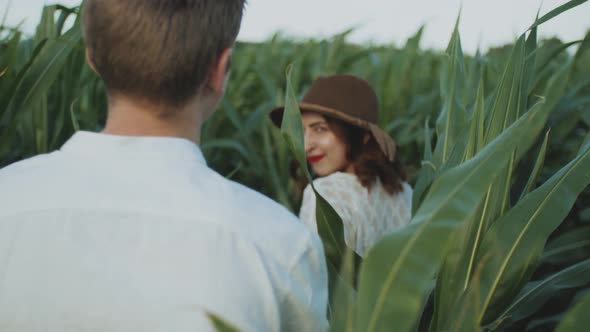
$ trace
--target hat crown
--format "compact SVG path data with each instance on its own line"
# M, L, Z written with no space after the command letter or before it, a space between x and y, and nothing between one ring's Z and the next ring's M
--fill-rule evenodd
M320 77L314 81L303 98L301 102L322 106L374 124L378 123L378 100L376 95L370 85L366 81L351 75L334 75L328 76Z

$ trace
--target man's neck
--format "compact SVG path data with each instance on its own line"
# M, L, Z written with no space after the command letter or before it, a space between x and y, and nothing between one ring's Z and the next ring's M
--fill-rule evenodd
M182 109L168 110L149 103L143 103L123 98L118 98L114 101L110 100L107 122L105 127L103 133L108 134L126 136L153 136L176 137L188 139L199 145L200 141L201 127L204 118L202 112L199 111L198 106L192 103Z

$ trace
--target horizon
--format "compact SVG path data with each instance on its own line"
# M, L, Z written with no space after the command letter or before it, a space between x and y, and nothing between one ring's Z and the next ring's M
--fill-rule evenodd
M382 0L366 0L362 3L352 0L301 0L296 3L277 0L258 0L249 2L246 6L238 41L247 42L265 42L277 34L286 38L298 40L319 39L329 38L353 28L347 39L350 42L363 45L388 45L401 46L424 25L424 31L420 45L422 49L444 50L450 39L457 17L460 12L459 31L464 51L473 54L478 49L485 52L490 48L511 44L532 24L539 8L542 15L566 2L555 0L522 0L517 2L509 0L499 0L492 2L481 0L451 0L446 2L431 0L416 0L410 3ZM538 28L539 39L559 38L563 43L582 39L590 29L590 3L585 3L545 23ZM43 0L0 0L0 8L5 11L7 26L15 26L22 21L21 30L29 35L33 33L40 16L43 4L53 4L58 3L70 7L79 5L79 0L48 1ZM338 8L338 15L333 15L334 8ZM305 24L300 23L305 16ZM384 8L377 11L373 8Z

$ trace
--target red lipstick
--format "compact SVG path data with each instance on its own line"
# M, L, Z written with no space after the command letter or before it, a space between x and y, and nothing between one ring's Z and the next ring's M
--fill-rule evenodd
M325 155L319 155L317 156L311 156L307 158L309 162L313 164L313 163L317 163L318 162L325 157L323 156Z

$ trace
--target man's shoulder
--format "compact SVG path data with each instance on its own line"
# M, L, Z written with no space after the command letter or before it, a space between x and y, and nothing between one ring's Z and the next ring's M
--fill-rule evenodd
M21 190L28 188L32 185L44 185L39 181L48 178L44 175L48 173L50 174L59 168L56 163L57 157L57 152L52 152L54 153L43 154L19 161L8 165L0 169L0 194L8 192L8 193L12 192L16 189Z
M7 213L25 208L34 208L40 199L49 201L52 196L45 195L53 195L60 190L59 184L63 184L71 174L65 169L59 151L37 155L8 165L0 169L0 203L7 208L1 209L3 213Z
M0 179L8 179L15 176L24 175L31 175L30 172L38 170L43 169L49 164L53 163L55 156L55 152L51 153L38 155L19 161L15 162L4 167L0 169Z
M225 179L232 192L230 198L233 207L239 210L238 212L245 218L255 222L263 223L267 226L272 228L277 227L301 232L305 230L298 218L285 207L277 202L268 197L263 194L235 181Z
M232 220L233 227L237 227L241 233L249 237L263 247L275 248L277 254L281 251L288 254L297 255L299 251L307 250L307 248L315 242L317 236L292 213L285 207L275 201L260 193L237 182L226 179L221 179L225 184L231 188L231 195L227 195L228 202L228 208L234 210L232 214L236 216L236 220Z

